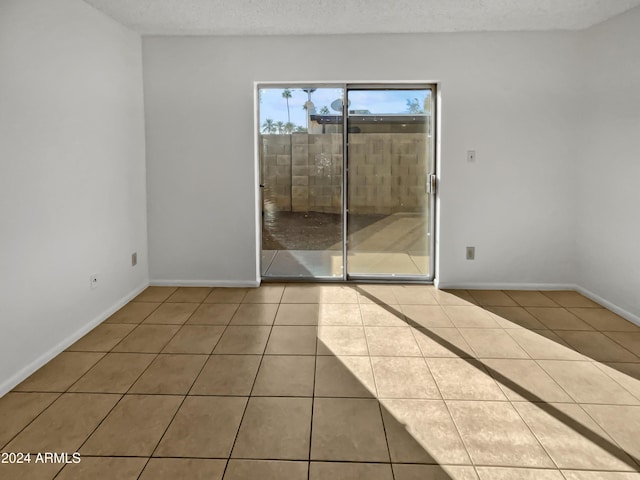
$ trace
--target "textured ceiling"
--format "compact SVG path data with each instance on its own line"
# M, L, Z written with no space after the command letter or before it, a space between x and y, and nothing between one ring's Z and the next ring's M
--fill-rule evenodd
M194 35L242 35L380 33L540 30L573 30L582 29L603 21L640 4L640 0L84 0L118 21L143 34Z

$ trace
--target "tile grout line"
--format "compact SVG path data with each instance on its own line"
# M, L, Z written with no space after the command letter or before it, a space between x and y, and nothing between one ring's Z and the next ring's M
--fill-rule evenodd
M148 365L143 370L138 377L134 380L118 402L114 406L110 411L101 421L91 434L87 437L81 446L78 450L80 450L89 439L98 429L106 419L113 411L120 402L128 395L134 395L130 393L130 392L133 387L155 362L161 354L162 350L169 344L195 312L198 308L197 306L193 312L189 315L185 321L159 350L159 351ZM167 300L177 292L179 288L176 288L158 307L155 311L156 311L163 305L167 303L172 303ZM149 457L147 457L147 461L140 472L138 478L142 475L148 464L154 451L157 447L157 443L156 446ZM174 417L184 401L185 396L174 414ZM143 321L137 326L143 325L144 321ZM164 432L163 434L160 438L164 437ZM125 352L118 352L121 353L127 353ZM148 316L144 319L148 318Z
M223 336L237 312L239 307L243 303L239 303L231 316L228 323L224 327L222 332L193 381L184 396L180 404L160 437L138 477L138 479L141 477L156 451L179 412L201 374L213 354L213 352ZM204 301L213 293L214 289L203 299L199 306L204 305ZM189 320L200 307L198 307L184 323L185 326ZM173 337L163 348L164 349L170 343ZM183 457L175 457L179 459ZM176 334L181 330L179 329ZM225 471L226 469L226 463L225 465Z
M188 397L189 399L189 394L203 370L211 357L211 354L209 354L206 359L199 371L192 382L191 385L183 397L183 398L167 425L164 431L158 440L148 459L138 477L139 479L142 474L146 468L152 458L154 458L154 455L165 436L167 432L177 416L185 402ZM222 334L218 340L217 339L216 346L222 337ZM175 457L178 458L186 458L184 457Z
M460 337L470 349L474 356L468 358L477 358L477 353L469 343L466 338L462 333L459 326L457 324L451 317L447 310L440 305L445 316L453 326L456 331ZM468 294L476 301L472 294L467 291ZM458 348L465 353L469 353L464 351L464 349ZM474 305L480 308L483 308L478 305ZM492 318L496 324L500 325L499 324ZM458 357L458 355L455 356ZM435 376L434 379L435 382ZM444 400L444 395L443 398Z
M552 402L555 403L570 403L579 404L580 402L564 387L560 384L556 378L547 371L540 363L545 361L558 362L564 362L585 363L594 364L594 366L608 378L630 395L639 402L635 404L631 403L630 404L624 403L600 403L595 405L605 405L613 407L616 406L636 406L640 405L640 399L621 384L614 378L597 366L602 363L596 361L574 360L535 359L532 359L539 368L561 389L573 402ZM526 400L533 405L540 403L549 403L544 401L540 402L534 402Z
M200 373L209 359L207 359L194 379L191 385L185 394L170 420L167 424L163 432L147 459L137 478L139 480L149 464L154 454L169 428L180 410L186 399L188 394ZM181 326L163 347L162 347L157 355L144 371L142 375L137 378L135 382L133 382L125 395L129 392L141 377L156 360L160 355L161 353L169 344L182 328L195 313L203 303L208 296L207 294ZM172 293L162 304L167 303L167 300L173 295ZM174 294L179 290L177 288ZM212 289L209 294L213 292Z
M65 392L13 392L16 393L25 393L29 394L34 393L46 393L57 394L56 398L52 400L52 402L47 405L30 421L8 440L5 444L1 446L0 450L4 451L4 450L11 442L15 440L18 435L19 435L30 425L38 418L56 402Z
M146 371L159 355L159 352L154 358L140 374L129 387L126 392L122 393L117 393L122 396L118 400L102 419L98 423L88 436L84 439L80 445L76 450L78 453L86 443L100 427L104 422L120 403L130 390L133 386ZM119 342L111 348L111 350L105 354L102 358L103 358L110 353L112 353L114 348L141 326L146 319L153 313L152 311L127 335ZM177 292L177 287L164 301L160 302L160 305L153 311L157 311L176 290ZM56 478L66 469L67 465L66 465L54 476L54 480ZM77 383L80 379L73 383ZM147 467L145 462L145 466L143 469ZM179 328L174 335L179 331ZM122 353L120 352L113 352L116 353ZM81 379L84 375L80 377ZM140 474L141 476L142 470Z
M260 370L271 335L275 323L275 319L280 308L280 304L279 302L275 313L274 318L269 331L258 366L257 370L247 397L246 398L247 400L235 434L234 439L228 454L227 461L221 478L224 478L230 463L243 422L247 411ZM284 294L284 287L283 289L282 297Z
M99 363L111 353L131 353L129 352L113 352L113 349L117 347L121 343L141 326L145 319L149 317L153 312L151 312L142 319L140 323L136 324L134 328L117 342L109 350L105 352L89 351L79 351L76 353L105 353L102 357L92 365L90 369L83 374L70 385L64 393L86 393L84 392L69 392L69 390L94 369L97 365ZM161 303L153 310L155 311L163 304ZM138 353L143 353L141 352L135 352Z
M576 403L579 409L584 412L587 416L589 418L608 435L612 442L619 447L621 451L625 452L632 462L636 464L635 472L640 472L640 459L639 459L625 449L605 427L584 408L583 405L598 405L600 404L580 403ZM618 405L606 405L615 407Z
M626 363L640 363L640 357L634 352L618 341L607 334L608 333L632 333L634 332L618 331L607 331L599 330L594 328L594 330L550 330L553 332L559 337L573 350L584 356L589 360L595 362ZM563 337L562 333L582 333L597 334L601 335L606 339L614 343L618 347L627 352L636 359L633 361L621 361L612 359L608 360L599 360L589 356L585 353L583 353L567 339Z
M474 461L470 453L469 448L462 435L460 432L459 428L455 421L448 405L437 382L425 357L422 358L427 368L433 379L435 385L441 398L441 400L445 408L455 430L469 459L471 465L476 473L479 479L480 477L475 466Z
M311 472L312 450L313 428L313 422L315 405L316 393L315 391L317 372L318 344L320 340L319 339L320 317L321 304L319 303L318 305L316 330L314 363L313 380L313 384L311 394L312 403L311 406L310 429L309 438L309 453L307 467L307 480L311 480ZM283 292L283 299L284 297L284 290Z
M632 392L611 375L598 365L607 365L602 362L596 362L595 365L598 370L599 370L615 383L637 400L639 402L635 405L640 405L640 395L635 394ZM622 372L612 367L608 367L622 374L628 375ZM640 365L634 362L629 364L633 365ZM624 404L611 404L614 405L626 405ZM619 363L625 363L624 361ZM631 404L626 406L632 406ZM617 363L615 362L609 362L612 363Z
M111 352L107 352L97 361L83 374L77 379L69 385L65 391L61 392L14 392L17 393L56 393L59 395L29 422L12 437L2 448L4 448L10 444L13 440L38 418L65 394L70 393L77 393L82 394L87 392L69 392L69 389L74 385L82 378L90 372L101 360L107 356ZM158 303L158 305L142 319L140 323L136 324L134 328L118 342L113 346L111 350L135 330L136 330L139 325L155 311L158 309L163 302L146 302L149 303ZM127 305L133 302L133 298L132 300L118 310L119 311ZM94 433L95 429L88 435L90 436ZM104 324L108 319L99 324L100 325ZM109 392L106 394L114 394ZM120 402L118 401L116 404Z
M374 399L378 399L379 395L379 391L377 386L377 382L372 360L371 357L371 352L369 346L369 340L366 334L366 331L364 327L364 321L362 329L363 327L364 338L367 349L367 356L371 370L373 382L373 386L375 390L374 395ZM360 306L361 304L358 296L358 302L361 318L362 321L362 315ZM386 439L386 430L385 432L385 441ZM384 426L384 421L382 421L382 422ZM382 414L381 417L382 420ZM389 454L390 456L390 451Z
M560 466L558 464L552 456L550 452L544 445L542 441L538 436L533 429L529 424L523 417L512 401L509 400L510 405L517 415L526 427L527 429L545 453L547 457L551 460L552 464L555 465L556 469L560 470Z
M501 465L482 463L475 464L478 468L493 468L504 469L504 468L517 469L549 471L567 470L584 472L629 473L638 473L634 470L608 469L604 470L600 469L572 467L567 468L543 467L520 466L515 464ZM320 463L356 464L395 465L432 466L473 467L473 464L437 463L405 462L390 462L370 460L364 462L360 460L338 460L325 459L316 461ZM154 458L162 459L179 459L202 460L216 460L220 461L228 459L225 457L206 457L184 456L163 456ZM139 455L87 455L82 458L115 458L138 459L145 459L149 457ZM296 462L301 463L305 460L279 459L271 458L270 459L245 457L237 460L265 462L271 461L278 462Z
M165 303L166 299L162 302L147 302L150 303L159 303L155 309L143 318L143 320L117 343L97 361L93 364L91 368L70 385L64 392L62 392L58 398L65 394L88 394L84 392L70 392L69 389L92 370L98 363L110 353L112 353L113 349L136 330L139 326L143 324L144 320L150 316L151 314L159 309L161 305ZM126 393L107 393L101 392L102 395L121 395L114 405L100 421L96 427L92 430L76 450L77 453L102 424L107 417L111 414L116 407L122 400L125 397ZM66 465L59 470L53 478L57 478L66 467ZM138 380L142 374L142 372L134 382ZM156 359L154 358L149 365ZM103 321L100 325L104 324ZM143 372L146 371L146 367Z
M118 312L128 305L132 304L136 304L140 303L141 304L156 303L157 305L155 308L142 318L142 320L138 323L134 323L135 327L132 331L140 325L151 315L158 310L165 301L157 302L137 302L133 299L125 305L121 309L114 313L115 316ZM111 322L107 323L108 321L113 315L108 318L103 322L99 325L108 324L110 325L115 324L130 324L132 323Z
M518 360L525 361L532 360L562 362L563 363L585 363L596 364L619 363L640 366L640 362L620 362L600 361L587 358L583 359L541 358L510 356L499 356L482 355L478 356L473 356L455 357L460 359L491 360ZM426 358L455 358L450 356L430 356L422 354L410 355L376 354L375 357L389 358L402 357L409 357L418 358L422 356ZM147 355L155 355L155 352L134 351L126 352L110 352L83 351L74 353L104 353L103 358L107 354L124 354ZM210 355L206 353L172 352L160 352L160 354L165 355L185 356L192 355ZM53 390L12 390L11 393L55 393L60 392ZM312 356L315 354L307 353L282 353L272 354L270 353L266 355L293 356ZM214 353L211 355L230 355L240 356L253 354L241 353ZM307 325L279 324L274 326L283 327L293 326L304 327L312 327L315 325ZM270 327L264 324L256 325L243 324L241 325L231 325L233 326L252 327ZM330 328L337 327L360 327L360 325L323 325ZM396 328L401 329L407 327L367 326L364 328ZM340 354L340 356L364 356L361 354ZM216 324L218 325L197 325L200 326L210 326L223 327L224 325ZM330 356L333 354L320 354L317 356ZM450 327L433 327L436 328L454 329ZM81 375L86 375L88 371Z
M521 359L524 360L530 360L546 375L551 379L554 384L572 400L571 402L552 402L555 403L565 403L569 404L576 403L576 401L563 386L559 384L557 380L546 371L538 362L539 359L533 358L517 340L506 331L507 335L529 356L529 359ZM509 387L503 385L495 378L496 374L503 375L491 366L487 373L494 381L503 392L506 399L513 404L514 400L511 399L505 390ZM543 400L540 396L540 401L538 402L527 399L515 391L518 396L522 397L525 402L533 404L542 403L546 404L550 402ZM583 360L565 360L571 362L575 361L578 362ZM482 360L478 360L484 364Z
M547 329L551 330L555 332L556 330L561 331L580 331L591 332L598 331L597 329L587 322L583 320L576 315L569 311L568 308L574 308L572 307L558 306L560 307L524 307L526 311L539 321L539 322L547 327ZM564 330L555 329L547 324L544 320L533 314L530 310L531 308L550 309L558 309L563 311L570 316L578 320L579 323L583 323L587 328L583 328L578 330L574 329Z
M480 400L465 398L448 397L443 399L447 401L472 402L509 403L521 404L525 403L533 405L548 404L548 401L511 400L507 399L484 399ZM553 401L552 404L571 405L591 405L609 407L639 407L640 405L636 403L609 403L577 402L572 400L570 401ZM222 394L209 394L197 393L188 396L196 397L244 398L244 395ZM313 397L306 395L252 395L257 398L289 398L308 399ZM118 392L64 392L70 395L125 395L125 394ZM392 400L396 399L405 400L426 400L437 401L437 398L412 397L378 397L384 400ZM127 393L126 395L162 396L183 396L183 394L173 393ZM316 396L319 398L373 399L369 396ZM30 391L26 392L15 392L22 394L36 394L45 393L63 395L59 392L51 392ZM389 357L392 358L404 358L419 359L422 357ZM259 354L247 354L247 356L259 356ZM195 356L206 356L205 354ZM437 357L426 357L429 358L439 358Z
M181 328L180 326L176 331L159 350L160 350L151 361L136 378L131 384L127 390L123 393L121 397L114 405L82 443L77 450L78 452L87 442L122 401L127 395L134 395L129 393L133 387L139 380L149 369L161 354L162 351L173 339L177 335ZM113 352L114 348L130 335L139 327L143 325L144 321L152 314L150 313L144 320L117 344L107 353L130 353L128 352ZM153 311L157 311L162 305L172 302L166 302L170 297L178 291L178 287ZM138 477L139 478L146 467L151 457L149 457ZM184 322L185 324L197 309L197 306ZM60 474L66 467L62 469L57 473ZM171 395L175 397L180 395ZM155 353L151 352L152 356Z
M466 452L469 459L471 465L478 478L481 478L477 470L477 466L472 456L467 443L464 438L460 432L460 429L455 420L452 414L447 401L443 398L443 403L447 412L458 435Z
M475 462L470 452L469 447L462 434L460 433L460 429L455 420L451 412L451 410L447 401L451 399L445 399L445 397L442 393L441 389L431 371L427 358L431 358L423 356L432 376L440 394L442 398L443 403L458 435L464 447L476 475L480 478L480 476L477 470ZM439 306L441 307L444 314L446 316L453 326L453 327L475 355L477 358L477 353L473 348L468 342L460 330L460 328L453 320L447 312L443 305L438 302ZM477 302L475 298L471 293L465 290L472 298L473 300ZM482 309L479 305L475 305ZM486 368L484 373L487 373ZM498 388L502 391L499 386L498 384ZM461 358L456 355L456 357ZM496 322L500 327L500 325ZM497 384L497 382L493 381Z
M536 365L567 395L574 402L552 402L555 403L570 403L579 404L579 400L573 396L565 387L561 385L555 377L548 372L540 362L549 361L557 361L559 360L541 359L533 359ZM596 366L597 369L599 370L616 383L612 378ZM549 403L544 401L542 402L528 402L535 405L537 403ZM614 406L620 404L606 404L604 405ZM585 361L579 360L574 361L577 362L583 362ZM633 394L632 398L636 398ZM623 390L627 391L626 389Z
M637 360L634 362L616 362L614 361L610 363L640 363L640 357L633 351L618 341L614 338L610 337L607 333L621 333L621 332L611 331L604 331L598 330L598 332L619 346L633 355ZM623 333L634 333L632 332L622 332Z
M147 459L137 478L140 479L152 459L154 454L169 428L170 427L185 401L187 396L208 360L208 357L203 364L199 372L195 377L191 385L183 397L181 401L157 442ZM202 305L204 301L213 291L213 288L203 299L180 327L164 346L160 350L160 351L139 377L133 382L125 395L128 395L131 389L161 354L162 350L164 350L180 331L182 328ZM179 290L177 288L163 303L167 303L167 300ZM222 336L222 334L218 340L219 341Z
M508 293L508 291L502 290L501 291L506 295L514 301L519 307L523 308L527 307L524 305L517 301L513 296ZM531 290L531 292L534 292L542 294L545 298L549 299L552 302L559 306L554 300L548 297L541 292L543 291L535 290ZM534 307L536 306L534 305L529 305Z
M390 449L389 442L383 415L382 410L382 404L378 398L377 401L378 407L379 409L380 417L383 429L383 432L385 440L385 444L387 448L387 453L389 457L389 464L393 480L395 480L395 474L393 470L393 466Z
M383 429L383 433L388 456L392 479L395 480L395 473L393 469L392 459L387 432L382 409L382 403L379 397L379 390L378 390L376 377L371 356L371 351L369 347L369 341L364 328L364 323L362 315L360 298L358 295L358 303L361 320L363 321L363 328L365 341L367 348L367 355L371 369L374 384L375 394L374 399L377 404L381 422Z
M377 385L376 375L375 374L371 357L371 351L369 347L369 342L364 325L364 320L362 315L361 302L357 290L356 291L358 302L358 309L360 314L360 318L363 324L363 329L365 341L367 348L367 355L371 369L374 384L375 394L374 399L377 404L381 422L383 429L383 433L388 456L392 479L395 480L395 474L393 467L391 453L382 409L382 403L379 397L379 393Z

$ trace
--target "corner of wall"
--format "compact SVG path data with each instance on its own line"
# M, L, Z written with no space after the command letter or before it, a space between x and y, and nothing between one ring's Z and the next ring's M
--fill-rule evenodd
M24 366L8 378L0 381L0 398L32 374L50 361L109 317L120 309L145 289L147 288L149 282L144 282L110 306L70 335L64 338L54 345L48 350L37 357L35 360Z

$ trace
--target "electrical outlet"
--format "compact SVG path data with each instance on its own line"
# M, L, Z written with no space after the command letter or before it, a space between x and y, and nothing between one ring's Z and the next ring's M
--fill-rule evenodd
M131 264L132 266L136 266L137 264L137 252L133 252L131 256Z
M90 289L93 289L98 288L98 275L96 274L90 276Z
M469 260L474 260L475 258L475 247L471 246L467 247L466 248L466 259Z
M468 150L467 153L467 161L470 162L475 162L476 160L476 154L475 150Z

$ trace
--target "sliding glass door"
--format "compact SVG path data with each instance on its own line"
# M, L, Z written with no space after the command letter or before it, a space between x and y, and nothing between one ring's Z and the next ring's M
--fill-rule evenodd
M262 276L267 279L311 279L330 280L369 279L432 280L433 198L430 179L434 171L434 124L432 120L435 88L431 85L326 85L265 85L259 87L259 126L258 143L260 167Z
M347 223L347 274L351 277L386 277L421 278L431 276L431 199L428 190L429 175L433 172L431 122L432 89L423 87L356 87L347 89L348 108L347 119L348 142Z
M344 279L343 263L343 127L341 107L344 91L343 87L310 85L283 86L263 86L259 90L259 136L262 206L262 276L269 278L293 278Z

